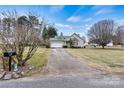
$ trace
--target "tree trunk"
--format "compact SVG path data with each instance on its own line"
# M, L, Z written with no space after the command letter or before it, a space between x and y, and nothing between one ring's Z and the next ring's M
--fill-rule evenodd
M22 65L22 66L26 66L25 65L26 62L23 62Z
M3 65L3 69L6 70L6 66L4 57L2 57Z
M121 44L121 47L123 47L123 44Z
M102 46L103 50L105 46L103 44Z
M25 62L21 61L22 62L18 62L18 66L22 67L25 66Z

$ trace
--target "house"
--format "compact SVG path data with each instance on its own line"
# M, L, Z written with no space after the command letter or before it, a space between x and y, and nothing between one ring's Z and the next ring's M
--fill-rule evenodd
M111 42L106 45L106 46L111 47L113 47L113 41L111 41Z
M70 46L77 47L84 47L85 40L78 35L78 34L75 33L70 36L63 36L62 34L59 36L54 37L56 38L50 38L50 47L53 48L61 48L65 46L68 47L72 47Z

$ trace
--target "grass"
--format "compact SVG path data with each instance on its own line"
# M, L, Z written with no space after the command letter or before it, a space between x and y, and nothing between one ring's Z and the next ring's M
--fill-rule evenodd
M99 48L87 48L85 49L67 49L67 50L71 55L76 57L81 60L85 60L85 62L91 66L96 67L98 69L104 70L108 71L112 73L124 73L124 48L107 48L103 49Z
M41 67L46 65L48 61L48 58L50 50L45 48L38 48L37 52L36 52L32 58L27 62L31 64L36 68L41 68Z
M26 73L29 75L33 75L31 74L37 73L41 71L43 67L47 65L49 55L50 51L50 49L42 48L38 48L38 49L34 55L29 61L28 59L28 63L32 65L34 68L30 73Z

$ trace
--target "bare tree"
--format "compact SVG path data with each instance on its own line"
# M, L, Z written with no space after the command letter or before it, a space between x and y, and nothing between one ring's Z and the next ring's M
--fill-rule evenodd
M88 32L88 35L90 42L98 44L102 46L103 49L105 45L106 46L109 42L110 44L110 42L112 39L112 38L114 27L114 21L112 20L101 20L103 21L99 21L99 22L94 24L90 29Z
M40 43L39 36L40 36L43 22L39 22L39 20L37 16L29 14L29 15L18 16L20 15L15 11L10 12L8 11L9 12L4 12L2 13L2 17L0 21L0 33L2 45L1 43L1 50L2 48L3 52L8 51L16 51L17 55L13 58L13 61L17 63L21 66L24 66L27 61L33 56L36 51L38 47L39 41Z
M113 43L113 45L118 45L119 44L117 36L114 34L112 39Z
M86 43L86 37L84 36L82 36L82 38L84 42L82 43Z
M124 26L119 26L115 32L115 33L117 44L119 44L123 46L124 42Z

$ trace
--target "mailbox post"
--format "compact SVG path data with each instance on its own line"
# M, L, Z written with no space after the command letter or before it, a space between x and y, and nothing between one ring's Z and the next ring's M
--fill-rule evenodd
M16 55L16 52L12 51L8 51L10 52L4 52L4 57L9 57L9 71L11 71L11 66L12 56Z

